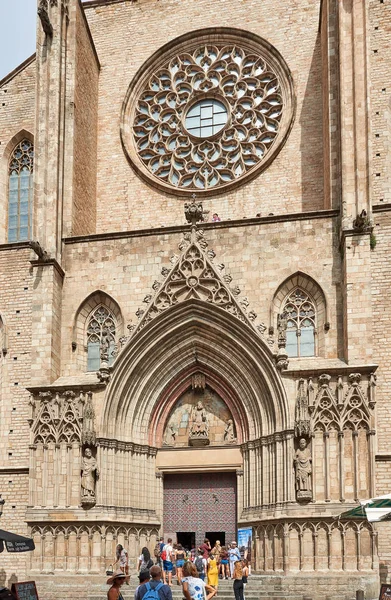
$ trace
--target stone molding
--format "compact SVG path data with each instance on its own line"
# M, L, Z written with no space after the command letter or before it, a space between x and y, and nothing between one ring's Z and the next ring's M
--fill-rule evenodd
M322 210L266 216L257 218L235 219L217 222L203 223L201 227L205 230L214 229L223 229L241 227L258 226L271 223L290 222L319 219L335 218L339 216L339 210ZM161 226L160 227L117 232L111 232L65 237L61 240L67 245L82 243L88 243L98 241L103 241L151 236L157 236L184 232L188 230L188 225ZM0 252L3 247L7 248L12 248L19 243L11 244L0 244ZM20 245L27 245L21 241Z
M159 448L152 447L148 445L136 444L132 442L119 441L115 439L101 438L97 438L96 442L98 447L99 446L103 448L119 450L127 452L136 452L140 454L144 454L150 456L156 456Z
M320 519L282 519L259 524L254 522L256 553L256 561L255 570L262 573L295 572L321 571L325 572L329 571L370 572L377 568L377 555L376 546L377 534L370 523L363 521L339 521L332 517L324 517ZM327 548L327 553L320 553L320 547ZM366 544L360 542L365 536Z

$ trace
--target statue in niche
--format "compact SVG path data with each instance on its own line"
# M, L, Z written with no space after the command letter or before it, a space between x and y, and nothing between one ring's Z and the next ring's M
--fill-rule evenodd
M102 362L107 362L109 361L110 337L110 333L108 329L104 328L102 331L101 341L100 346L100 357Z
M228 442L229 443L234 443L236 440L234 430L234 425L232 419L229 419L225 428L224 435L224 441Z
M209 445L209 431L208 416L202 402L198 401L196 405L193 409L192 414L189 436L189 444L193 446L198 446Z
M277 321L278 339L278 346L281 347L285 347L286 343L286 335L288 320L288 315L286 311L283 311L282 313L278 315Z
M307 446L307 442L304 438L300 438L299 447L296 452L294 462L296 489L296 494L297 500L304 500L308 501L312 500L312 487L311 483L312 465L312 461L310 449Z
M84 408L83 415L82 444L96 445L96 434L94 424L95 418L95 414L92 402L92 394L90 391L87 395L87 400Z
M96 504L96 496L95 492L96 482L99 476L99 472L96 459L93 457L91 449L87 447L84 452L81 469L81 504L90 506Z

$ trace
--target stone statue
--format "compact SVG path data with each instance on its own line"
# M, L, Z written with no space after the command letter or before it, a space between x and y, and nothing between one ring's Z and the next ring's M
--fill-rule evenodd
M207 413L201 401L199 401L193 409L191 422L189 436L189 445L209 445L209 431L208 418Z
M96 502L96 496L95 492L96 482L99 476L99 472L96 460L92 455L91 449L87 447L85 450L81 468L81 503L87 505L94 505Z
M278 346L281 347L285 347L286 343L286 333L288 321L288 315L286 311L283 311L282 313L278 315L277 323L278 335Z
M90 391L87 395L87 400L84 408L83 415L82 440L83 444L95 445L96 441L96 435L94 423L95 421L95 413L92 402L92 394Z
M312 461L310 449L307 447L307 443L305 439L301 438L299 443L299 447L296 452L294 462L295 473L296 491L297 500L312 500L312 487L311 483L312 465Z
M105 327L102 332L100 347L100 355L101 361L108 362L109 360L109 355L110 341L111 343L109 330Z
M171 424L172 425L169 425L166 431L165 439L163 443L163 445L167 446L171 446L175 445L176 437L178 433L177 429L176 429L175 425Z
M229 419L225 428L224 435L224 441L226 441L230 443L234 442L236 438L235 439L233 420Z

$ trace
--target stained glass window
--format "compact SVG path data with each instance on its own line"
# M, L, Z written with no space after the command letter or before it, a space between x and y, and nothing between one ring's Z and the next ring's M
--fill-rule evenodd
M13 242L27 240L32 237L33 192L33 172L34 150L32 142L25 139L17 145L12 154L9 166L8 212L8 241Z
M108 354L109 360L109 366L114 360L113 354L115 343L116 328L114 319L110 312L103 306L99 306L93 313L89 321L87 329L87 371L95 371L99 370L101 361L100 355L101 353L101 345L104 332L108 335L110 341Z
M306 293L302 289L297 289L289 295L285 302L284 310L287 314L286 350L289 357L306 357L315 355L316 313L314 303Z

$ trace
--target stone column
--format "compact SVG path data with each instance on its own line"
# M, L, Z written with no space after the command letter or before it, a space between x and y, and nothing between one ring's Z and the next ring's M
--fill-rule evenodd
M339 40L340 110L342 183L342 229L351 229L353 220L364 208L370 216L370 185L369 120L369 99L367 73L367 15L369 4L366 0L346 0L338 3Z
M32 260L34 282L32 324L31 377L32 385L49 385L59 377L60 373L61 343L61 321L62 299L62 289L64 273L56 261L50 261Z
M242 513L244 507L243 490L243 471L242 469L238 469L236 470L237 480L237 516L238 520L239 520Z

